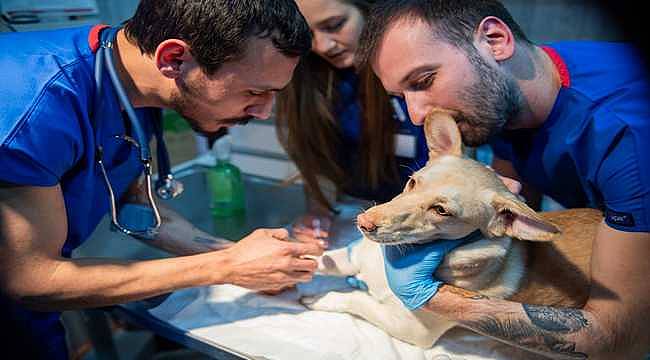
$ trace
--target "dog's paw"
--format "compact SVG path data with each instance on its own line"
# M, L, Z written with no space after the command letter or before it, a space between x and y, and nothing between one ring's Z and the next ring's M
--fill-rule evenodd
M337 312L346 312L347 300L346 294L335 292L330 292L320 296L307 297L303 297L299 300L303 305L312 310L322 311Z

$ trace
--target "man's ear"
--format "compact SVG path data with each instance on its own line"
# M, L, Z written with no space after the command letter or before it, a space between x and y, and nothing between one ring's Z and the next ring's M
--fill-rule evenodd
M155 56L156 65L161 73L165 76L171 79L175 79L179 77L181 73L181 65L185 62L193 60L188 44L181 40L175 39L169 39L160 43L156 49Z
M429 158L432 159L444 155L462 156L462 140L460 132L456 123L449 111L440 109L435 109L426 116L424 124L424 129L429 151Z
M480 45L486 45L488 48L490 53L496 61L503 61L512 57L515 50L515 41L514 36L510 28L499 18L492 16L488 16L482 20L477 29L475 34Z
M495 208L495 214L488 224L487 229L487 234L494 237L507 236L522 240L539 241L551 241L562 232L553 224L539 217L536 212L522 202L495 193L490 204Z

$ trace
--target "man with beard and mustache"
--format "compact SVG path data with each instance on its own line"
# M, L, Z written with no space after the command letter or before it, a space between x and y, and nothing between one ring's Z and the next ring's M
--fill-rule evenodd
M99 93L94 77L95 59L104 27L99 26L40 32L0 35L0 102L0 292L4 311L20 324L21 334L50 359L68 359L60 310L108 306L152 297L187 287L229 283L256 290L277 290L311 279L317 263L306 257L322 254L325 243L314 239L290 243L285 229L258 229L235 244L203 233L169 210L161 209L163 224L154 237L145 239L147 243L182 256L148 261L128 261L103 258L70 258L72 250L86 240L109 208L109 195L97 160L103 153L103 162L119 202L140 201L129 189L137 189L143 166L128 141L115 140L115 135L132 134L111 82L106 79ZM155 111L168 107L182 114L196 131L206 134L256 118L268 119L275 93L286 86L300 57L310 51L311 39L308 25L292 0L265 1L185 0L142 0L134 16L118 32L113 44L116 72L144 130L150 136ZM11 328L11 323L3 322L4 328Z
M448 250L434 243L411 248L402 253L393 247L385 247L385 270L391 288L408 308L431 311L487 336L554 358L641 358L650 348L648 331L650 283L650 162L648 156L650 133L650 88L645 67L635 49L625 44L586 42L565 42L539 46L530 42L502 4L492 0L383 0L372 10L362 37L357 61L369 62L389 93L405 98L412 121L421 125L427 113L438 107L453 112L465 144L475 146L490 142L499 157L493 167L503 175L513 177L552 197L566 207L591 207L603 209L605 217L594 243L591 264L592 291L586 305L580 309L545 307L488 298L441 283L431 276Z

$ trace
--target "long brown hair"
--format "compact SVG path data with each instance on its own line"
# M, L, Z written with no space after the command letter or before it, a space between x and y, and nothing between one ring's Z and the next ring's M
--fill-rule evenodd
M399 178L395 156L394 133L397 127L387 93L371 69L367 67L360 69L358 92L362 115L361 123L360 160L362 179L351 179L339 162L341 158L342 140L342 132L333 109L340 100L337 89L341 79L337 70L315 53L311 52L303 58L296 68L291 83L278 95L276 124L280 141L285 147L289 155L296 164L301 173L309 193L317 202L331 210L333 206L327 200L319 186L318 178L323 177L333 182L338 192L345 191L347 181L353 181L375 189L383 182L397 182ZM345 0L367 15L371 1Z

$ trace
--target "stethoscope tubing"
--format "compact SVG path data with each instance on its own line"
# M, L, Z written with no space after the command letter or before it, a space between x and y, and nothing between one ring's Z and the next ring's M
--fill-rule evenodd
M117 74L113 60L113 45L118 29L108 29L109 33L106 41L101 41L96 54L95 67L96 97L100 101L103 89L102 83L104 65L106 65L106 69L119 101L125 111L135 133L137 145L136 147L139 151L139 156L144 168L147 201L153 212L154 218L154 224L150 227L143 231L137 231L128 229L119 224L116 198L109 178L103 162L103 147L98 142L96 154L98 163L108 192L111 215L111 221L114 227L123 233L132 236L150 238L156 235L162 223L160 212L153 195L152 182L151 155L149 147L141 125L129 100ZM162 137L160 137L156 140L160 141ZM96 100L96 105L100 102ZM169 174L164 176L168 178Z

